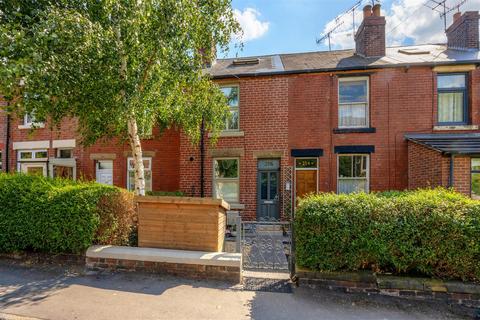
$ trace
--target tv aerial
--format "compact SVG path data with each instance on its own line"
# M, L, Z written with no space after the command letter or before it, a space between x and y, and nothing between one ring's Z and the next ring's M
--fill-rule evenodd
M446 5L447 0L429 0L423 5L432 10L439 13L441 19L442 18L444 22L444 28L446 31L447 27L447 22L446 20L447 14L456 10L458 11L461 6L467 2L467 0L462 0L455 5L450 7Z

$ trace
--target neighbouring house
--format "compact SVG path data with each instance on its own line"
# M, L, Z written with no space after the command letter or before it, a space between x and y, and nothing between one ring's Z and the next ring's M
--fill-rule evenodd
M450 186L473 197L480 196L480 81L479 12L455 13L453 24L446 29L447 43L392 47L385 46L385 17L381 16L379 5L365 7L363 21L355 36L356 49L319 52L280 54L232 59L217 59L207 70L228 98L232 116L215 145L211 145L208 133L204 135L205 146L193 145L185 135L173 128L161 134L154 129L152 138L143 141L148 189L158 191L182 190L186 195L222 197L246 219L277 218L290 214L297 197L313 192L339 192L396 190L421 187ZM84 148L75 133L75 120L65 120L60 130L52 130L47 126L31 132L32 117L8 120L0 114L0 149L2 153L4 170L77 178L83 177L132 189L132 176L129 147L111 141Z

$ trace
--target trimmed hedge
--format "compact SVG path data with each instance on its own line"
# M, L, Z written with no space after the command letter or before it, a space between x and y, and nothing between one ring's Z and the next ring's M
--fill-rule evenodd
M341 195L329 194L312 195L300 201L295 218L296 259L299 266L322 271L352 271L365 269L381 272L430 276L448 279L458 279L476 281L480 281L480 201L473 200L453 191L439 188L435 189L398 192Z
M114 244L118 245L127 244L133 225L133 218L135 213L132 194L121 189L90 182L77 182L69 180L54 179L18 174L0 174L0 252L11 252L28 250L51 253L80 253L93 244Z

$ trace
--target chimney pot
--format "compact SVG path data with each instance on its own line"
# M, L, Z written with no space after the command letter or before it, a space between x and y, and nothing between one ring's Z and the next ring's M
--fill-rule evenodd
M363 9L364 18L370 17L372 14L372 6L370 5L366 5Z
M372 12L373 10L373 16L377 16L377 17L381 16L381 5L379 4L375 4L373 7Z

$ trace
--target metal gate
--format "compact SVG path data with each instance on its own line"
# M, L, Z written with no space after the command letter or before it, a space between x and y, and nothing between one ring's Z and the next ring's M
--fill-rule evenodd
M241 238L242 269L250 271L279 272L290 273L291 277L294 273L294 266L293 233L293 226L291 221L242 221L241 226Z

